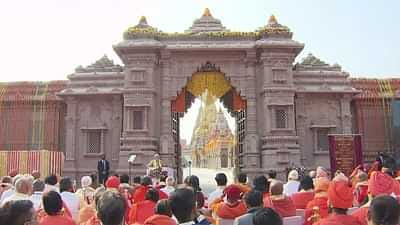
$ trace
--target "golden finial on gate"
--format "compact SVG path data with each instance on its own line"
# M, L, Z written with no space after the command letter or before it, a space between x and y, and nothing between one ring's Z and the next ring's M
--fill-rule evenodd
M205 8L203 15L203 17L211 17L212 16L210 11L209 8Z

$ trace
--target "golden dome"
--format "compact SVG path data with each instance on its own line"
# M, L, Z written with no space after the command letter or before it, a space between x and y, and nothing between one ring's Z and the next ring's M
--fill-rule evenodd
M212 16L210 11L209 8L205 8L203 15L203 17L211 17Z

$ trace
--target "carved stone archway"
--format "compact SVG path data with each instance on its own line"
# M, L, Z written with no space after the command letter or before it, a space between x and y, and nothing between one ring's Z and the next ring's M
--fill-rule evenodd
M180 143L180 119L191 105L196 97L198 97L207 90L210 96L220 99L223 105L227 108L229 113L236 119L236 140L234 152L234 156L235 172L240 171L240 169L244 167L243 154L245 150L246 118L246 114L247 102L230 82L230 79L225 77L225 73L221 72L220 68L208 61L205 64L201 65L188 81L181 91L177 94L176 98L171 101L171 119L172 125L171 129L173 140L175 163L174 167L179 181L182 181L182 172L181 168L182 164L182 151Z

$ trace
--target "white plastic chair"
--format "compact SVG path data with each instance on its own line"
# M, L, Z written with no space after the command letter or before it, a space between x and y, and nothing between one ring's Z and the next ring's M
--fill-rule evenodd
M305 214L305 210L303 209L296 209L296 216L301 216L304 220Z
M289 217L284 217L283 220L283 225L302 225L304 221L302 217L300 216L293 216Z

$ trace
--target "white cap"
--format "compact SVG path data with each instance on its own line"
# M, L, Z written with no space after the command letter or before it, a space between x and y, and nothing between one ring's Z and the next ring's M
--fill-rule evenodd
M291 170L288 176L288 179L291 180L298 180L299 179L299 175L297 171L298 170Z

